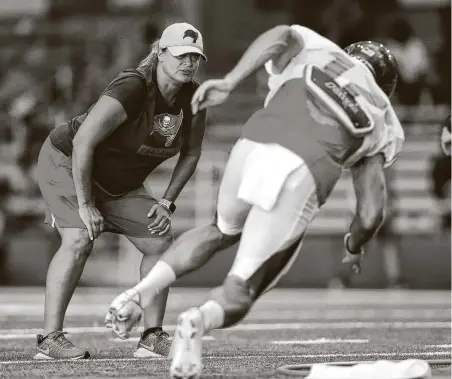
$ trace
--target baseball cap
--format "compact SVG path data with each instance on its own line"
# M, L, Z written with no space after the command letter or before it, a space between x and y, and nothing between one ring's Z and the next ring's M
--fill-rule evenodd
M159 47L162 48L168 48L170 52L174 56L178 56L189 53L193 53L200 54L205 61L208 61L203 51L203 39L201 33L193 25L186 23L175 23L168 26L163 32L160 38Z

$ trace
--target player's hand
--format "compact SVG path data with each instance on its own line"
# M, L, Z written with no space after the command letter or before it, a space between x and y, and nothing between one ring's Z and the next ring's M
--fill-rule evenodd
M161 236L165 235L171 228L171 213L166 207L159 203L153 205L148 214L148 218L154 217L154 219L148 226L148 230L153 234L157 233Z
M350 237L350 233L347 233L344 238L344 258L342 259L342 263L345 264L350 264L352 269L355 274L359 274L361 271L361 263L365 253L363 249L362 249L360 253L354 254L351 253L348 247L348 241Z
M79 215L81 219L85 225L88 231L89 236L92 241L98 238L104 229L104 220L102 215L98 209L93 205L93 204L89 203L80 207L79 208Z
M449 131L447 127L443 127L442 129L441 136L441 148L443 152L446 156L450 156L451 154L451 143L452 141L450 129Z
M221 104L227 100L232 89L230 82L224 79L212 79L206 81L200 85L194 94L191 101L192 113L195 114L203 109Z
M112 329L112 330L119 338L124 339L129 338L131 330L139 323L143 309L139 303L139 296L137 292L132 289L129 289L118 296L113 300L105 317L105 326Z

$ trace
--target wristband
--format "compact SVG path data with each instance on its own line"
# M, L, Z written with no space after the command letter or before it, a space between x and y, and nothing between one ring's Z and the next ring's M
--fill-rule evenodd
M165 199L161 199L159 202L159 204L160 204L166 208L172 215L176 209L176 208L175 204L170 201Z
M361 247L359 252L352 252L349 247L348 244L351 234L349 231L344 237L344 244L347 251L348 252L353 255L363 254L363 248Z

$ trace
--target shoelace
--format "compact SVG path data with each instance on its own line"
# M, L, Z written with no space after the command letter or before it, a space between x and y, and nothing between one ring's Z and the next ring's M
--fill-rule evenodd
M65 334L67 334L67 332L58 332L54 339L55 342L57 343L59 347L66 348L71 348L75 347L72 343L65 338Z
M162 330L157 330L155 334L159 337L169 338L169 334L166 332Z

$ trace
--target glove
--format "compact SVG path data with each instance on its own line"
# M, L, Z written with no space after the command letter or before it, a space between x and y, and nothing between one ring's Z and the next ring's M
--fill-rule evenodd
M119 338L124 339L129 338L131 330L140 322L143 309L139 302L139 295L137 291L129 289L116 297L112 302L105 318L105 326L112 329L112 330Z
M359 274L361 271L361 262L365 254L364 250L365 249L361 248L360 252L355 254L351 253L348 246L348 242L351 234L347 233L344 237L345 255L341 262L344 264L350 264L352 265L352 269L354 273Z

